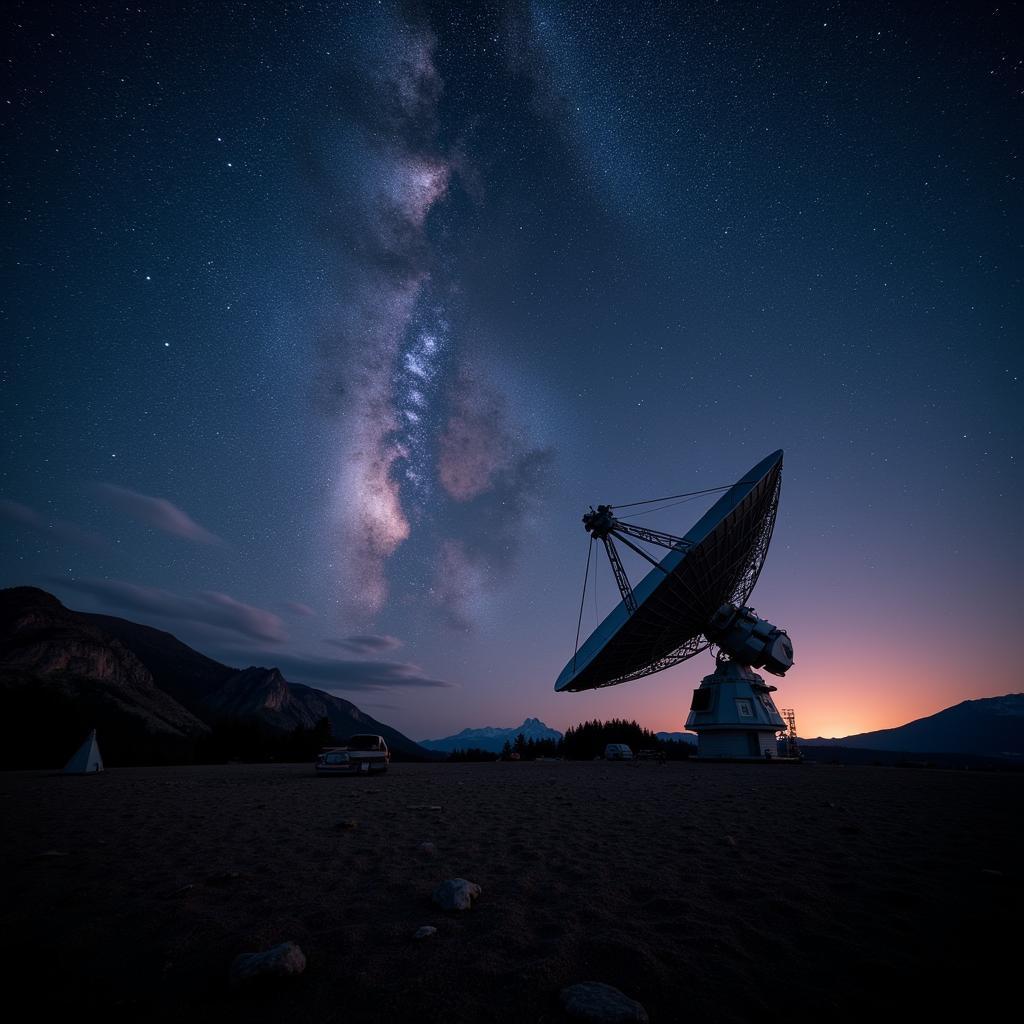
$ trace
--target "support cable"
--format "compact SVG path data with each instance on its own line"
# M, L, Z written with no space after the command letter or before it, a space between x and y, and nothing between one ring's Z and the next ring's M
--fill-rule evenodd
M634 507L642 505L654 504L659 502L670 501L681 498L687 498L726 490L735 485L729 485L719 486L697 491L668 496L630 503L615 505L611 506L616 510L624 508Z
M688 502L701 495L689 495L665 505L661 505L655 508L647 509L619 518L629 520L642 516L659 512L675 507L681 504Z
M578 650L583 610L585 602L590 563L593 546L593 538L590 538L586 563L585 576L575 641L573 660L573 670L574 674L576 670L576 658Z

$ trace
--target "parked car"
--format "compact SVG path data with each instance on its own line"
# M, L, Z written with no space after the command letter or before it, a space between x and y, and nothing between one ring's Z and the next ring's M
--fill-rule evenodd
M606 744L604 755L605 760L633 760L633 753L630 747L625 744L616 743Z
M350 737L343 746L324 748L316 760L316 773L325 775L348 774L367 774L386 771L390 760L390 753L383 737L378 735L363 734Z

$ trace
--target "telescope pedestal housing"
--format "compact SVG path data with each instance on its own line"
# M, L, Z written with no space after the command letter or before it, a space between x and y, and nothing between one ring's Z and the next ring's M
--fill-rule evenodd
M777 687L765 683L764 679L748 667L733 661L719 661L714 673L703 678L699 689L695 690L685 728L698 734L698 758L741 760L763 760L777 757L776 733L787 728L770 695Z

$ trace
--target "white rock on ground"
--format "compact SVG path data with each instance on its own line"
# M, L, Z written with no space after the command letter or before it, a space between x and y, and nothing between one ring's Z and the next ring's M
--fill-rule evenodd
M417 940L421 940L433 936L437 934L437 927L426 925L418 928L413 937Z
M241 954L233 960L230 970L230 980L233 985L243 984L256 979L269 978L282 978L296 976L302 973L306 966L306 959L300 947L292 942L286 942L261 952L249 954Z
M649 1018L643 1006L612 986L598 982L587 982L565 987L560 994L562 1007L571 1019L589 1024L648 1024Z
M423 842L419 845L418 849L420 853L426 856L434 856L436 853L436 848L434 843L430 842Z
M467 910L471 908L474 900L482 893L481 886L461 878L454 878L442 882L435 890L432 897L434 903L446 910Z

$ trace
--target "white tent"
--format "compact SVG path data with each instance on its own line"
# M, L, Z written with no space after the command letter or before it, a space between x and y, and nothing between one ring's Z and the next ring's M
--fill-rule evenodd
M79 749L72 757L64 768L64 773L71 774L90 774L104 771L103 763L96 738L96 731L94 728Z

